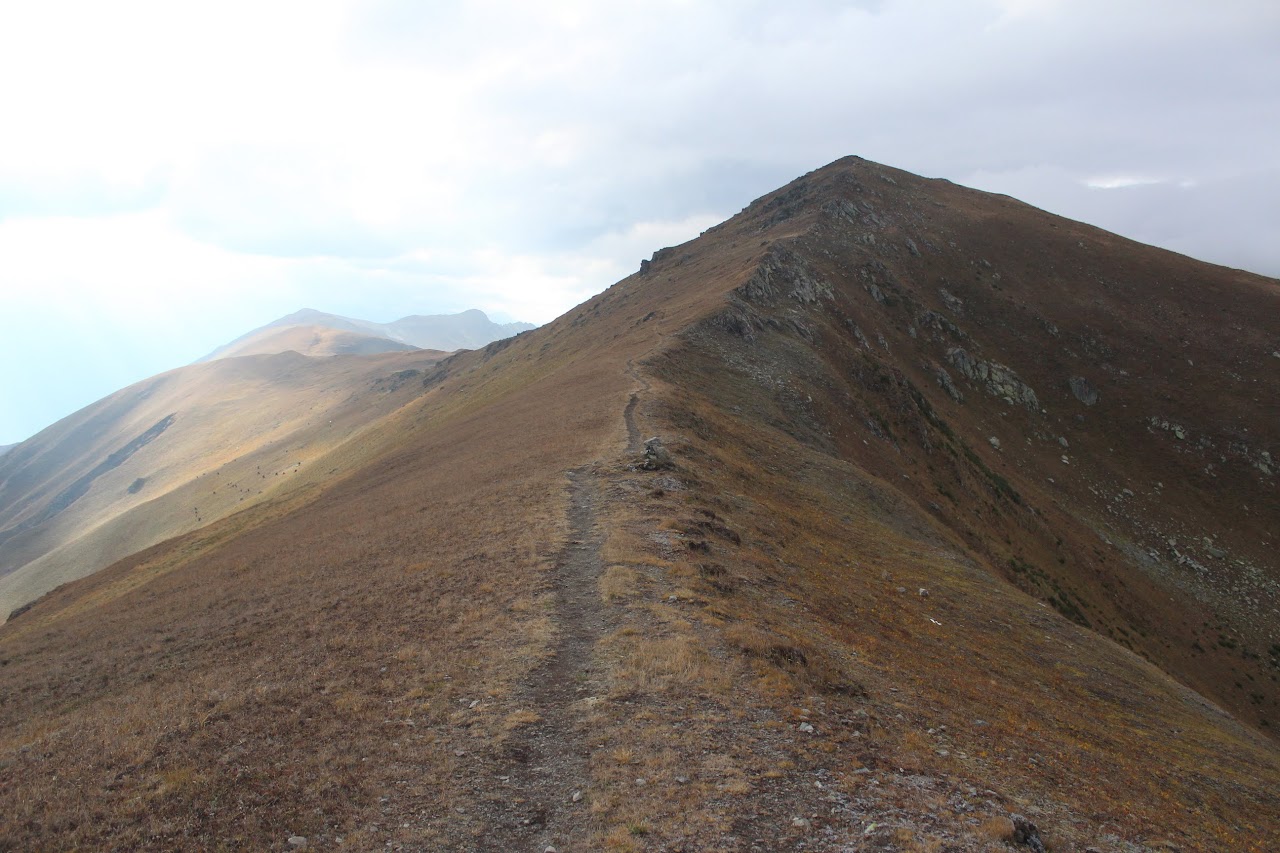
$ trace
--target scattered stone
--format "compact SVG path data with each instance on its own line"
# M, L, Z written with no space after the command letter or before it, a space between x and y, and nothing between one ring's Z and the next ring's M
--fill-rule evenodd
M1062 454L1061 458L1061 462L1064 464L1070 464L1070 462L1068 456Z
M930 597L930 591L926 588L919 588L918 593L921 598L926 598Z
M964 302L950 292L945 288L940 288L939 291L942 299L947 308L954 314L959 315L963 314Z
M896 588L896 591L901 594L905 593L907 591L905 587L900 586Z
M1081 402L1087 406L1091 406L1097 404L1100 398L1099 392L1088 380L1083 377L1077 376L1072 376L1068 382L1070 389L1075 397Z
M1068 440L1064 437L1058 437L1058 443L1064 448L1069 448Z
M549 845L545 847L543 853L558 853L557 849L553 846Z
M816 731L813 726L809 722L804 722L799 725L799 731L812 734Z
M988 440L990 444L994 449L999 450L1001 449L1001 443L998 437L994 436L990 436Z
M811 822L807 819L797 816L792 819L792 826L806 832L811 829Z
M647 780L642 777L635 779L634 784L641 787L647 785Z
M1028 847L1035 853L1045 853L1045 848L1038 831L1036 825L1020 814L1011 814L1010 818L1014 827L1012 839L1014 843Z
M583 795L581 791L576 791L571 795L571 800L574 804L582 801Z
M295 835L288 838L288 844L295 849L302 849L306 847L308 843L307 837Z
M686 776L677 776L675 780L680 785L686 784L689 782L689 778Z
M670 454L659 437L654 437L645 441L643 458L641 466L644 470L661 470L671 468L672 462Z

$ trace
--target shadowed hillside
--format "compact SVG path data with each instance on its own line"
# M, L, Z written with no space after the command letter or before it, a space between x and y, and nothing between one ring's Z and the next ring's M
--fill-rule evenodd
M1269 849L1279 830L1280 748L1262 733L1276 717L1275 528L1277 282L1153 250L1014 202L848 158L798 180L688 244L658 252L639 272L541 329L427 366L387 414L323 457L335 472L151 548L53 592L0 630L1 838L7 847L205 847L500 850L886 850Z

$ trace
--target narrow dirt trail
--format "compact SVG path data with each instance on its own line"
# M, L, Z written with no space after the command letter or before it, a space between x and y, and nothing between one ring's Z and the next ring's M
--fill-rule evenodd
M640 393L649 391L651 386L649 382L637 373L633 360L629 359L627 363L627 374L640 385L640 390L632 392L627 405L624 410L624 420L628 437L628 445L627 449L629 453L639 453L643 448L643 439L635 420L635 411L638 405Z
M558 634L554 655L534 670L524 688L520 705L538 714L538 719L520 728L505 745L508 813L483 849L542 852L550 845L560 851L585 849L593 831L589 811L590 751L585 724L584 701L604 691L602 675L593 668L593 651L606 629L606 613L596 584L603 569L600 552L603 534L596 525L597 478L591 470L582 468L568 472L570 537L557 562L553 586L555 598L554 619ZM582 793L575 803L574 793Z
M596 830L590 811L590 749L586 718L587 701L606 692L605 674L596 669L593 657L596 645L610 627L608 612L600 595L598 582L604 568L600 551L605 537L596 520L601 478L590 465L568 471L570 537L557 559L552 589L555 602L553 617L557 632L554 655L534 670L518 695L518 705L539 715L537 720L521 727L504 746L502 759L507 803L506 812L485 842L485 849L544 852L550 846L561 852L586 849ZM651 387L628 361L627 374L638 383L623 412L629 455L643 450L643 440L634 415L641 395Z

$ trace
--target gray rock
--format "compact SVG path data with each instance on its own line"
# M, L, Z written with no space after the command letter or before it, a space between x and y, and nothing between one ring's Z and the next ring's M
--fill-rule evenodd
M990 436L988 440L990 444L993 448L997 450L1001 449L1001 443L998 437L994 436Z
M1035 853L1045 853L1045 848L1038 831L1036 825L1020 814L1011 814L1010 818L1014 827L1012 839L1015 844L1027 846Z
M940 288L939 292L944 304L953 314L962 315L964 308L964 302L945 288Z
M645 441L645 447L641 467L646 470L659 470L671 468L673 463L669 452L658 437L654 437Z
M1039 411L1039 402L1036 394L1011 368L997 363L976 359L961 347L954 347L947 352L948 361L969 379L982 385L989 394L1002 398L1011 403L1020 404L1033 411Z
M1100 399L1099 391L1084 377L1076 376L1072 376L1068 381L1070 389L1075 397L1081 402L1087 406L1092 406L1098 403Z
M770 305L787 296L804 303L813 303L823 298L828 299L834 297L831 285L816 278L797 254L783 248L773 247L762 261L751 278L735 292L749 303Z
M944 368L938 365L935 369L935 377L938 384L955 402L963 402L964 398L963 394L955 385L951 377Z
M304 849L308 843L307 837L295 835L288 838L288 844L295 849Z

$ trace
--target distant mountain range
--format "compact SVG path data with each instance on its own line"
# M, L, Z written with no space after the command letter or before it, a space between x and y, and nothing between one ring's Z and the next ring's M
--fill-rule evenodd
M18 444L0 446L0 618L59 584L95 571L145 547L196 528L274 494L278 486L361 431L361 427L410 399L422 381L408 382L451 350L476 348L534 327L526 323L496 324L478 309L451 315L414 316L383 324L304 309L239 337L194 364L152 377L100 400ZM336 355L364 356L352 361L327 358ZM326 470L341 468L344 463L331 461Z
M535 328L533 324L518 322L503 324L495 323L482 311L474 309L448 315L411 315L386 324L351 318L310 309L302 309L248 333L209 354L200 361L252 354L269 354L291 350L307 355L361 354L418 349L449 351L480 348L489 343Z

